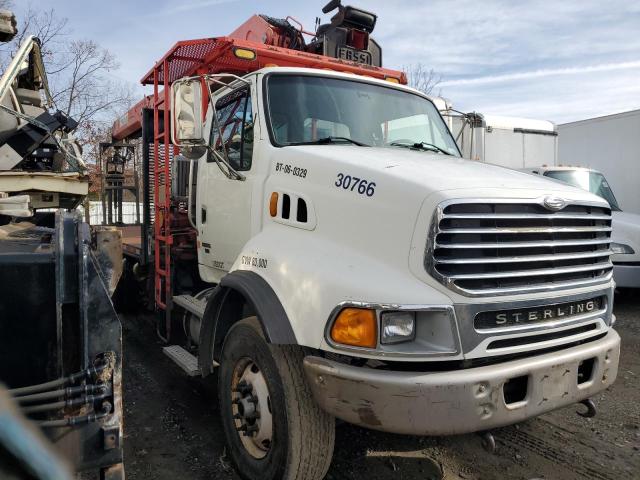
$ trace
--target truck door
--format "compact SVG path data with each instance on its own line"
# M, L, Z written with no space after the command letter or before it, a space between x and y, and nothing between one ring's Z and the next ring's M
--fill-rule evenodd
M200 238L199 251L200 263L221 271L228 271L251 234L251 201L253 177L251 173L254 140L253 115L250 87L244 86L216 100L216 107L219 130L212 118L210 146L222 155L226 150L231 167L245 176L245 180L233 179L224 174L218 166L212 153L207 154L206 162L202 162L203 172L197 194L199 207L197 212Z

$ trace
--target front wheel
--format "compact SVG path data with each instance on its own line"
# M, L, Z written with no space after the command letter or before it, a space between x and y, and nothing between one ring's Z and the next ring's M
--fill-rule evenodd
M234 324L225 340L220 363L218 387L221 418L231 459L240 475L246 480L322 480L329 467L333 451L335 431L335 420L318 407L307 384L303 369L303 350L297 346L268 344L263 337L257 317L251 317Z

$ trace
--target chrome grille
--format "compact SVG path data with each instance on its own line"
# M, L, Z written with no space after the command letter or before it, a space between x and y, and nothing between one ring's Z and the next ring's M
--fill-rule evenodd
M429 273L448 287L468 296L512 294L568 288L599 283L610 280L612 273L610 258L611 213L608 207L601 204L570 204L556 212L550 211L540 202L525 203L512 201L498 202L493 201L448 202L439 206L433 220L425 257L425 266Z

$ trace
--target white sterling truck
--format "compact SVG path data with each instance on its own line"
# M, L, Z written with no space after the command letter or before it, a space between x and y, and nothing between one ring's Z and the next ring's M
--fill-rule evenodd
M367 40L376 16L341 4L330 26L320 26L310 44L301 41L302 32L285 21L257 15L231 36L178 42L141 81L154 87L154 93L114 126L114 138L134 134L140 117L143 145L148 145L154 223L142 233L153 231L148 264L133 264L131 274L151 286L159 314L158 333L168 344L164 351L191 375L217 375L219 408L230 457L243 479L323 479L332 458L335 418L371 429L413 435L446 435L489 430L583 401L590 416L596 412L589 398L607 388L617 377L620 336L614 331L612 265L610 259L611 208L602 198L579 189L492 165L464 160L436 107L428 97L408 87L403 73L379 67L374 42Z

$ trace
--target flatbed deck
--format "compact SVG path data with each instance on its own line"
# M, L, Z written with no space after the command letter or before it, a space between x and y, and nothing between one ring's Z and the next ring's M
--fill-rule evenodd
M116 227L121 231L122 237L122 246L124 255L132 258L139 259L142 254L142 231L143 225L128 225Z

